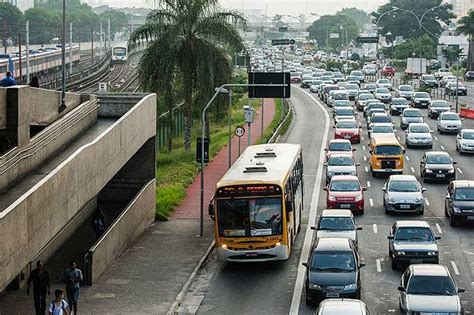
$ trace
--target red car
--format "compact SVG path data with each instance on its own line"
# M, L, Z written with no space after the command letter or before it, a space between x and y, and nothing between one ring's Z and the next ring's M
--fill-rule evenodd
M360 126L358 122L354 119L343 119L337 121L334 127L335 129L334 138L337 139L346 139L350 141L352 143L360 143L361 139L360 138Z
M290 77L291 83L301 83L301 79L302 80L300 75L298 74L296 74L292 73Z
M324 187L324 190L327 191L327 198L326 200L328 209L350 209L353 213L364 214L364 193L362 193L368 189L366 187L362 187L357 177L350 175L336 175L332 177L328 186Z
M389 65L385 65L382 70L382 75L385 76L394 76L395 74L395 69L394 67Z

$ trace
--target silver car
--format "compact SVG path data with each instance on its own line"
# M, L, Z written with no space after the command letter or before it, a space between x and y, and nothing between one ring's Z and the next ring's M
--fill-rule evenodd
M433 140L431 135L432 131L429 126L425 123L411 123L406 131L405 143L408 148L415 146L419 146L431 148L433 147Z
M333 176L338 175L352 175L357 176L357 172L356 167L360 165L354 161L353 157L346 154L333 154L324 165L326 166L326 184L328 184Z
M362 227L358 227L355 223L353 214L351 210L335 209L327 209L323 210L316 227L312 227L312 229L317 231L316 234L316 238L346 238L351 239L354 243L357 248L358 244L358 238L357 231L362 229Z
M414 91L413 87L410 85L400 85L397 90L396 93L397 97L402 97L409 100L413 97Z
M392 99L390 107L390 114L393 115L398 115L402 113L406 108L409 108L409 104L407 99L399 97Z
M462 129L457 136L456 143L456 150L460 152L460 154L465 153L474 153L474 129Z
M430 118L434 118L439 117L440 114L451 110L451 106L450 105L447 101L443 100L433 100L429 106L428 109L428 115Z
M388 79L378 79L376 83L377 87L382 88L386 88L390 90L392 90L392 84L390 80Z
M319 306L316 312L316 315L332 315L336 314L353 315L370 315L370 311L365 303L359 300L352 299L348 299L330 299L322 301Z
M423 123L423 116L420 110L418 109L410 108L406 108L408 109L403 110L401 117L400 124L401 129L405 130L412 123Z
M459 294L465 290L458 288L454 280L446 266L435 264L413 264L408 267L402 276L398 289L400 293L399 300L400 311L406 314L465 314L460 299Z
M350 100L354 100L357 96L359 91L359 86L356 84L346 84L345 87L346 92L348 93L349 97Z
M457 113L453 112L444 112L439 115L437 123L437 129L440 134L449 132L458 133L462 128L462 123L461 119Z
M384 192L384 203L385 213L388 214L397 212L400 213L411 213L424 214L424 200L423 193L426 191L417 180L415 176L411 175L391 175L388 180L384 185L382 189Z
M381 102L386 103L390 103L392 98L390 91L386 88L377 88L375 91L375 97Z

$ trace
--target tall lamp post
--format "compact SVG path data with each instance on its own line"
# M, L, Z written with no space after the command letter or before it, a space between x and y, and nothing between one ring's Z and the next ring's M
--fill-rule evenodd
M62 37L61 41L62 61L62 85L61 104L59 108L59 113L63 112L66 108L65 102L66 84L66 79L65 75L66 73L66 56L65 51L66 23L66 0L63 0L62 24Z
M377 40L376 45L376 59L378 59L378 55L379 37L379 29L378 25L382 17L398 10L399 9L394 7L392 10L386 12L379 16L379 17L376 21L376 36Z

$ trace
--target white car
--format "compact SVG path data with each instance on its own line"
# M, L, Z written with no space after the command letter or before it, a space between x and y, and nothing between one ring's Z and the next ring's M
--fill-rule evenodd
M411 99L413 97L414 91L413 87L410 85L400 85L397 90L396 93L398 97L402 97L407 99Z
M326 168L326 184L328 184L334 175L350 175L357 176L357 172L356 168L359 164L354 161L353 157L346 154L333 154L328 160L325 164Z
M358 243L358 239L357 230L363 230L355 224L354 216L351 210L333 209L324 209L322 213L318 220L317 226L311 229L316 229L316 239L323 238L330 238L334 237L341 238L347 238L352 240L357 247Z
M375 123L371 126L373 127L369 130L368 129L369 138L370 138L375 135L386 134L395 134L396 130L393 125L392 123Z
M408 108L404 110L403 111L401 116L400 125L401 129L405 130L411 123L423 123L423 116L420 110L418 109L412 108Z
M359 90L359 86L356 84L346 84L345 87L345 89L347 92L350 100L355 100L356 96L357 97Z
M462 128L462 123L461 119L457 113L453 112L444 112L439 115L437 123L437 129L440 134L444 132L449 132L458 133Z
M392 96L388 88L377 88L375 91L375 96L380 102L385 103L390 103L392 98Z
M449 82L456 82L457 78L457 77L452 75L448 75L439 80L439 86L441 87L445 87L448 83Z
M474 153L474 129L462 129L457 136L456 143L456 150L460 152L461 154L464 153Z
M392 84L390 80L388 79L378 79L376 83L377 87L382 88L386 88L390 90L392 89Z
M415 146L420 146L427 147L431 149L433 146L432 131L429 126L425 123L411 123L408 127L406 134L405 143L407 148Z
M447 76L451 76L453 75L451 71L447 68L440 68L436 73L435 71L434 75L437 79L441 79Z
M345 154L349 155L353 158L353 152L357 149L353 149L350 140L346 139L331 139L329 142L328 147L323 150L326 152L326 160L327 160L334 154Z
M362 70L363 73L365 73L365 75L375 75L377 72L377 70L375 66L373 65L365 65Z
M350 76L354 76L358 78L359 82L364 83L365 77L364 73L361 71L357 70L353 70L352 72L351 70Z

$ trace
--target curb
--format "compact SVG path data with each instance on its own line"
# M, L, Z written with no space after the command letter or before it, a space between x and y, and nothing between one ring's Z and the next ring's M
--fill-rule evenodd
M179 307L182 303L186 293L194 279L195 279L198 272L213 250L215 245L215 240L213 239L211 243L195 267L185 283L180 291L176 297L175 301L171 305L166 313L167 315L171 315L176 314ZM291 105L289 102L289 109L284 119L280 123L267 143L273 143L277 141L280 136L278 134L281 128L290 116L290 112L293 110Z

